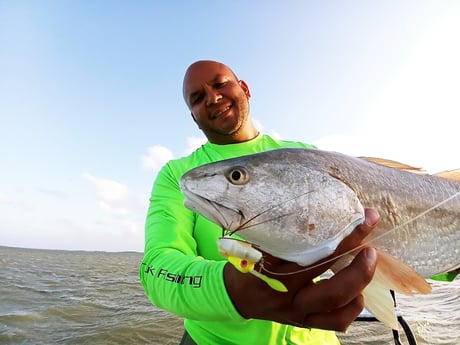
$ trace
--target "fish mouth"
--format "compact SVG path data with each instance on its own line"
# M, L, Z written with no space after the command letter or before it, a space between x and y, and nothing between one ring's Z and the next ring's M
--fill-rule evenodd
M208 218L225 229L232 231L237 229L243 218L241 211L237 209L233 209L221 204L217 203L193 193L185 192L184 205L188 208ZM230 218L233 221L229 221Z

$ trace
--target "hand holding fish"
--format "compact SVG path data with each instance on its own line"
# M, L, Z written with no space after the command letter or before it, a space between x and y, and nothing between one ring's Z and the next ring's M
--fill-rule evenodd
M312 281L332 266L331 262L320 265L310 270L305 270L305 267L264 254L264 266L269 270L262 273L282 281L288 287L288 292L278 292L271 288L261 280L251 275L241 273L230 264L225 267L224 276L228 292L238 311L246 318L264 319L302 327L308 327L344 331L355 319L363 309L362 291L372 279L376 263L376 251L371 248L364 248L349 265L329 279L322 280L316 283ZM357 247L366 236L375 228L380 216L374 209L367 209L365 223L359 226L347 237L342 241L333 255L339 255ZM297 274L283 275L273 275L269 272L280 272L302 271Z

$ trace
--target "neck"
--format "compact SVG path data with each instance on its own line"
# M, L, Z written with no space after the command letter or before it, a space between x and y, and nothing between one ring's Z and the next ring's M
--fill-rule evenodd
M256 138L259 134L259 130L258 132L253 126L250 130L246 130L243 132L239 132L231 134L224 136L221 135L217 137L214 137L208 136L208 139L211 143L219 145L223 145L240 143L249 141Z

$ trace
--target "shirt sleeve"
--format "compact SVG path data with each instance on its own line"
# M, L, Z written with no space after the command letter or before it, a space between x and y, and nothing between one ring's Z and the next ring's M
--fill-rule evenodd
M140 266L140 280L149 299L156 306L188 319L207 321L218 321L243 320L235 308L228 294L224 283L223 272L226 261L207 260L197 254L197 243L194 238L194 227L196 214L185 207L183 203L184 197L180 189L179 182L180 176L175 176L174 171L169 163L160 170L153 187L145 227L145 247L143 260Z

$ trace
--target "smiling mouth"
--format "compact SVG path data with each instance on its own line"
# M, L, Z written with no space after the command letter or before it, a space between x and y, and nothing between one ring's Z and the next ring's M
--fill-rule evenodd
M211 117L213 119L215 119L224 115L233 107L230 105L221 110L219 110L213 113Z

